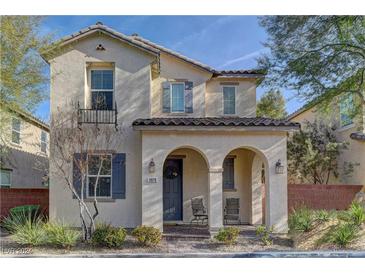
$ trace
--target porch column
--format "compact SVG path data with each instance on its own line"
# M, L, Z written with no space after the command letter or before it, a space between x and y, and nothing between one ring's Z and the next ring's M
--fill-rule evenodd
M211 236L214 236L221 227L223 227L223 195L222 176L223 168L209 168L209 207L208 212L209 210L209 229L211 233Z
M262 167L263 163L259 156L256 154L254 157L252 164L252 171L251 194L251 213L250 224L255 225L261 225L263 222L263 210L262 180Z
M265 221L267 227L274 226L274 233L284 233L288 232L288 215L287 180L287 169L286 146L286 139L285 142L281 147L278 147L278 150L270 157L268 157L268 166L266 169L266 181L265 185L266 197ZM284 174L276 174L275 167L276 161L280 159L284 167Z
M163 163L164 159L163 150L160 150L158 154L153 143L151 144L151 139L143 136L142 141L142 148L141 193L141 202L142 206L141 209L141 213L142 217L141 222L142 225L151 226L158 228L162 233L163 229L163 186L162 182L163 180L162 176L163 172ZM152 174L149 170L149 165L153 158L155 165L155 170Z

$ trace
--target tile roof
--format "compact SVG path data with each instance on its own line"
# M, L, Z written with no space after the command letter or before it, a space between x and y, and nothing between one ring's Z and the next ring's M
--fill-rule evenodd
M154 48L167 53L174 56L179 58L192 64L202 68L210 72L213 72L214 70L213 68L209 66L198 61L194 60L179 53L162 46L155 43L149 40L137 35L132 35L131 38L137 41L139 41Z
M144 50L154 54L159 54L159 50L151 46L146 45L146 44L141 42L134 39L130 36L123 34L107 26L106 26L99 22L95 23L97 24L92 25L70 35L64 37L58 42L62 47L78 39L83 37L83 36L98 32L103 32L108 35ZM48 59L47 55L49 51L52 57L52 49L46 51L41 53L41 56L47 61Z
M60 42L61 45L66 45L88 34L94 33L100 31L101 31L118 39L135 46L148 51L154 54L158 54L162 51L194 65L207 71L212 73L214 77L215 76L219 76L254 77L262 77L263 75L261 72L253 70L224 70L220 71L200 62L185 56L177 52L155 43L136 34L130 35L126 35L115 30L107 26L102 24L101 22L97 22L97 23L72 34L67 36L63 37ZM47 51L41 54L43 58L47 61ZM51 50L48 52L52 52Z
M262 76L264 75L260 72L255 70L216 70L208 65L202 63L198 61L192 59L172 50L157 44L149 40L138 35L135 34L130 37L136 40L144 43L157 49L162 51L179 58L185 61L202 68L214 74L214 76L228 75L231 76L255 76L260 75L258 76Z
M50 127L48 123L38 118L27 111L24 110L17 107L11 106L10 104L1 102L0 105L0 107L3 107L8 109L8 111L15 113L23 118L33 122L33 123L37 124L37 126L41 127L48 132L50 131Z
M256 70L215 70L214 72L216 76L228 76L245 75L259 75L264 76L264 74L262 71Z
M300 124L286 120L279 120L267 118L255 117L250 118L230 117L214 117L196 118L178 117L172 118L160 118L138 119L133 122L133 126L204 126L222 126L245 127L289 127L300 128Z

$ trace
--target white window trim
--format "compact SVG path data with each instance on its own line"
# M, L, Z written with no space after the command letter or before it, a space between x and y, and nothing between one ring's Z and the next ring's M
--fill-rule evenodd
M20 118L16 117L12 117L11 132L11 143L15 145L16 146L20 146L21 142L21 132L22 122ZM15 119L19 120L20 125L19 127L19 131L15 130L13 127L13 119ZM19 143L13 142L13 138L12 137L13 131L17 133L19 133Z
M170 84L170 104L171 108L170 113L185 113L185 82L173 82L171 83ZM172 98L173 98L172 93L172 86L174 85L183 85L184 89L183 98L183 111L173 111Z
M223 85L222 88L222 112L223 116L233 116L237 115L236 103L237 93L237 89L235 85ZM234 103L234 113L230 114L225 114L224 107L224 88L226 87L233 87L234 89L235 98Z
M92 96L93 92L112 92L112 109L114 109L115 101L115 72L114 68L108 67L93 67L91 66L89 70L89 78L90 96L90 108L92 108ZM93 89L91 88L92 78L91 80L92 71L97 71L100 70L108 70L112 71L113 75L113 89Z
M12 180L12 170L6 169L2 169L1 171L0 169L0 173L2 171L9 171L9 183L10 181L9 185L2 184L0 181L0 189L3 185L4 186L11 188ZM1 178L1 173L0 176Z
M89 155L92 156L99 155L103 156L108 155L110 155L111 163L110 175L99 175L99 178L106 177L110 177L110 196L95 196L97 199L102 198L108 198L108 199L112 198L112 175L113 171L112 167L113 165L112 163L113 159L113 155L109 153L90 153L92 154L87 154L87 177L86 194L86 198L90 199L91 197L93 200L94 196L89 196L89 177L97 177L97 175L89 175L89 168L88 163L89 163L88 159Z
M40 148L41 152L46 154L47 153L48 143L48 135L46 131L42 130L41 132L40 141ZM43 141L42 138L42 133L44 132L46 136L46 141ZM43 142L46 146L46 151L42 151L42 144Z

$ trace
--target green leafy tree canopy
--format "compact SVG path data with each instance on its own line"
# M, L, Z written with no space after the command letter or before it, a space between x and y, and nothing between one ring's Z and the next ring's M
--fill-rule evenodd
M46 91L49 80L47 76L47 64L41 57L39 53L49 47L51 43L51 35L46 34L42 36L40 26L43 18L38 16L1 16L0 19L1 61L0 71L1 75L0 90L0 103L4 103L13 108L18 108L32 112L39 103L47 97Z
M285 99L282 94L279 90L270 90L266 92L265 92L259 101L257 105L257 116L262 117L264 117L276 119L281 119L286 117L287 116L287 112L285 110Z
M298 96L306 100L315 100L320 98L321 106L329 108L339 94L350 93L355 95L357 106L356 114L361 110L360 106L365 104L365 85L364 81L365 65L365 16L266 16L259 18L260 25L264 27L269 37L264 45L270 49L270 53L259 59L259 66L267 71L267 76L262 84L271 88L285 88L297 91Z

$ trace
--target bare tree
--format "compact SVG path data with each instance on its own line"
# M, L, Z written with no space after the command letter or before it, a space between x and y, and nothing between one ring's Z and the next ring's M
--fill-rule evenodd
M63 183L67 185L75 199L77 199L79 207L79 212L84 239L88 240L95 229L95 220L99 213L98 206L97 190L100 182L100 177L106 162L111 161L109 153L120 145L123 140L123 136L122 132L110 124L105 125L85 124L80 124L77 109L74 104L58 109L51 121L51 139L50 158L51 172L55 172L60 181L50 183ZM88 166L93 160L93 166L97 171L94 183L89 185L88 174ZM93 187L92 196L85 197L85 191L88 185ZM96 160L88 156L96 153L100 155ZM79 181L79 185L75 185L75 179ZM75 174L74 169L77 169L79 174ZM80 157L75 157L76 152ZM92 205L90 205L90 199L92 199Z

